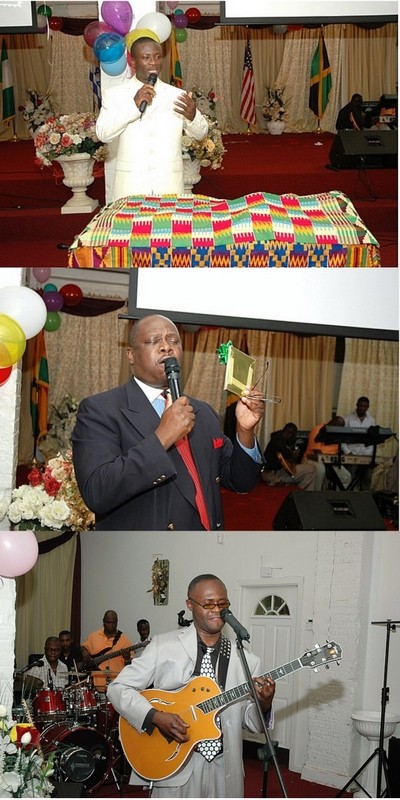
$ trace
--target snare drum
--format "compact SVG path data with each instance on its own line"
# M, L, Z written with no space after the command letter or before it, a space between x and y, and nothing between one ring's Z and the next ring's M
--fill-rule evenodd
M62 691L58 690L42 689L44 690L39 691L33 700L33 704L34 720L41 724L45 722L51 723L57 721L66 719L66 708Z

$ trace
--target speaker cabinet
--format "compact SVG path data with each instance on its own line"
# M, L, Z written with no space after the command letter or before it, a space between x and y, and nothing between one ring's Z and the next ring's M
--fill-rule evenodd
M348 168L354 169L367 167L374 168L395 168L397 164L397 131L388 131L370 130L356 131L344 130L339 131L331 147L329 158L332 166L339 169Z
M300 491L293 491L285 499L273 521L273 530L385 530L385 526L380 515L372 494L368 492L355 492L321 491L316 492Z
M400 738L391 737L389 740L388 759L388 780L390 791L390 796L394 798L396 797L400 797Z

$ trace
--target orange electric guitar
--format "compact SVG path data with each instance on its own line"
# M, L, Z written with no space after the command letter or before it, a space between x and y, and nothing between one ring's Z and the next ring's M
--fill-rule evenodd
M156 727L150 735L138 731L124 718L120 716L119 727L119 735L124 753L131 767L144 779L154 781L163 779L172 775L182 767L200 741L217 738L222 734L215 722L215 717L222 709L236 701L244 698L250 694L250 685L246 683L234 688L221 692L216 682L211 678L201 676L193 678L184 688L172 692L154 689L144 689L141 693L157 710L177 714L190 725L190 741L179 743L164 736ZM323 646L316 645L312 651L307 652L301 657L263 675L275 681L304 667L311 667L316 670L320 666L328 666L329 662L339 661L342 651L340 646L332 641Z

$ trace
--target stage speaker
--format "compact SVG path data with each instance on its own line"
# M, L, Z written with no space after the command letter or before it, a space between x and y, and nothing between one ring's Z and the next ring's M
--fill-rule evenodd
M341 130L337 135L332 144L329 157L332 166L339 169L348 168L354 169L367 167L371 168L395 168L397 164L397 131L365 130L361 131Z
M400 738L391 737L389 740L388 757L388 780L390 791L390 796L394 798L396 797L400 797Z
M285 499L273 521L273 530L384 530L385 526L371 492L307 491L293 491Z

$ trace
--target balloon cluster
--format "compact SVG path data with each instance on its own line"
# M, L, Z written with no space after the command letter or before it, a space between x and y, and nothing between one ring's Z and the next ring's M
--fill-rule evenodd
M85 27L83 35L86 43L93 48L94 54L99 61L104 72L111 76L119 76L124 72L127 62L127 51L125 37L130 32L134 17L130 2L126 0L104 0L101 6L102 21L95 21L90 23ZM158 12L152 12L144 15L136 24L136 29L146 28L156 33L161 43L166 41L171 33L171 25L167 16Z
M62 17L54 16L51 7L45 3L37 8L37 25L40 33L45 33L48 28L55 31L60 31L63 26L63 21Z
M0 289L0 386L5 384L12 372L12 366L20 360L26 348L26 340L36 336L44 326L46 319L47 309L42 299L37 292L27 287L21 286L8 286Z
M201 17L201 13L199 9L195 7L191 7L184 11L178 7L178 2L171 1L166 4L173 13L171 16L172 21L175 31L175 38L177 42L182 43L186 41L187 37L187 31L186 29L189 23L193 24L199 21Z
M48 281L51 276L51 268L43 267L41 268L33 268L33 273L38 283L45 284L39 290L39 294L44 302L46 310L46 318L43 326L46 331L51 332L58 330L61 324L61 318L58 312L65 306L72 307L78 305L81 301L83 297L83 292L76 284L67 284L58 289L56 285Z

